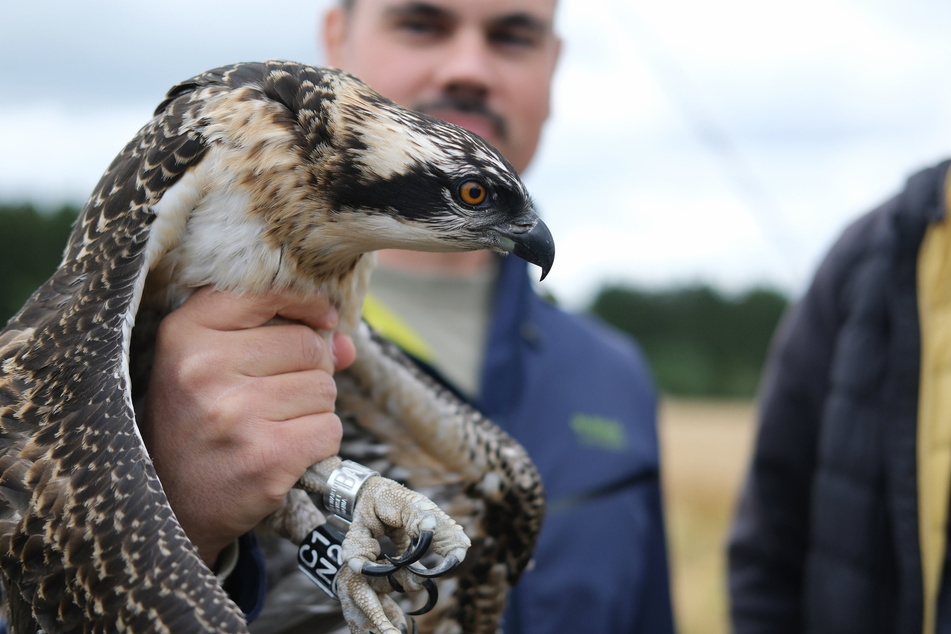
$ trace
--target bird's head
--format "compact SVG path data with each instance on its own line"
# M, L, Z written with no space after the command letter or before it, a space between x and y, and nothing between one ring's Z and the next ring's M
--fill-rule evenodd
M351 77L341 76L335 101L328 106L336 147L325 170L327 194L337 217L348 217L366 227L378 248L397 248L427 251L455 251L481 249L513 253L541 267L544 279L554 259L554 244L548 228L537 216L532 200L514 168L487 142L458 126L399 107Z
M269 284L292 285L301 279L340 279L367 252L388 248L433 251L490 250L513 253L541 267L543 278L552 266L555 250L550 232L537 215L527 191L511 165L485 141L459 127L397 106L351 76L336 70L273 61L260 64L241 64L207 72L172 89L157 111L169 121L181 121L177 135L198 138L208 151L155 208L190 208L186 240L163 265L168 269L196 271L187 284L253 289ZM255 281L239 280L238 263L254 261ZM221 271L221 262L232 269Z

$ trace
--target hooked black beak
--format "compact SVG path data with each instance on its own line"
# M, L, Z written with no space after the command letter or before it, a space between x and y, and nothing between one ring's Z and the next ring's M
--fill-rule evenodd
M555 250L553 238L546 224L540 219L536 219L534 223L530 226L515 225L512 229L501 235L511 241L511 245L506 244L507 250L533 264L537 265L542 269L541 280L544 280L553 265Z

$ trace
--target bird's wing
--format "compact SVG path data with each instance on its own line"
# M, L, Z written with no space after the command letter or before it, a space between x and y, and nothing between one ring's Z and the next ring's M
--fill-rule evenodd
M0 564L15 611L26 624L32 616L45 632L100 631L243 632L244 620L198 556L173 515L137 429L130 392L129 340L150 259L155 258L154 204L207 150L201 139L180 133L181 120L194 109L186 87L136 136L110 166L78 219L59 269L29 300L0 336L0 497L9 506L0 526Z

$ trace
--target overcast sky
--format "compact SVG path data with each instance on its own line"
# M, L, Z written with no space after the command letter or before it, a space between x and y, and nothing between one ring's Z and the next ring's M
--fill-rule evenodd
M763 283L797 294L802 291L823 252L848 222L895 192L910 173L951 155L951 3L946 0L803 0L793 3L740 0L560 0L559 28L565 43L547 135L526 180L556 238L556 264L545 284L570 305L582 306L603 282L658 286L705 281L732 292ZM279 58L319 64L323 55L316 42L316 26L327 0L209 1L59 1L6 3L0 28L0 202L32 201L44 205L83 201L115 154L146 120L169 86L209 68L233 62Z

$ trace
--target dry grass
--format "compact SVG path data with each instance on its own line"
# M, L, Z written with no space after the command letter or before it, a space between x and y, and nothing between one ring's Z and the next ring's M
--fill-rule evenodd
M662 403L660 428L667 525L671 563L673 592L678 631L682 634L724 634L728 632L727 601L725 586L725 543L739 485L747 466L754 433L754 405L748 402L667 400Z

